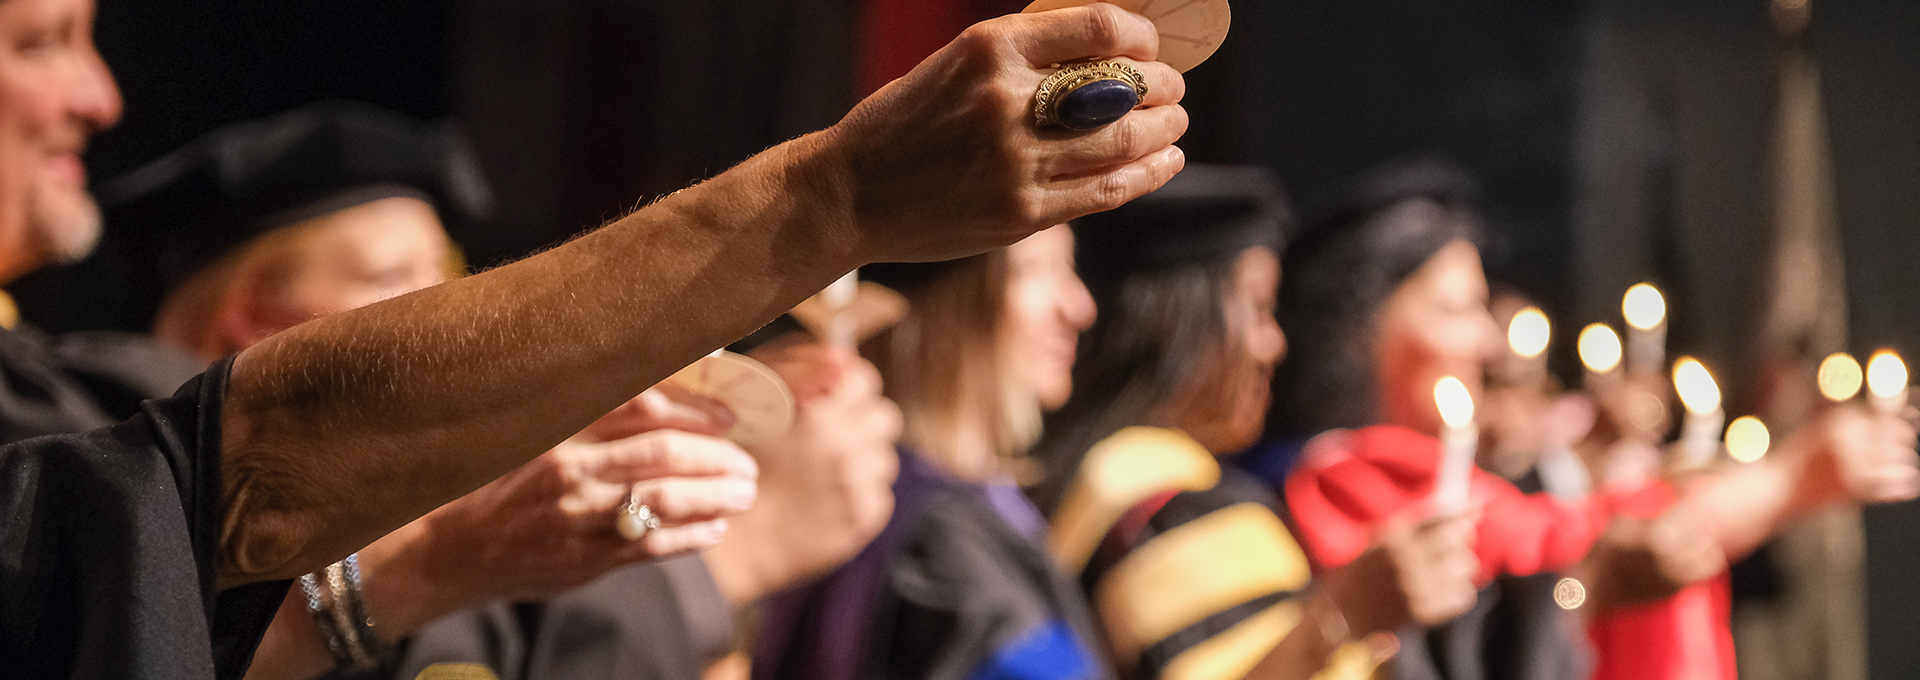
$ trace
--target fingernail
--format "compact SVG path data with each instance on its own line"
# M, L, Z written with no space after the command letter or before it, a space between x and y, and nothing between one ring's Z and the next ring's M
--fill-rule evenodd
M724 519L709 521L704 528L702 539L709 545L715 544L721 541L725 536L728 530L728 522Z
M732 495L732 507L738 510L746 510L752 506L757 496L757 485L749 482L736 482Z

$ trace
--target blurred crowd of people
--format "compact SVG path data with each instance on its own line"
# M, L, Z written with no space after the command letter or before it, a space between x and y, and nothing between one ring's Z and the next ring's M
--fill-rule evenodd
M552 252L474 276L459 254L461 225L486 219L492 193L457 127L338 100L219 128L131 173L87 187L77 152L120 114L113 82L88 41L92 5L84 0L0 1L0 109L30 160L0 168L6 278L79 257L104 238L136 273L152 334L41 334L17 320L0 334L0 429L11 446L0 457L9 525L0 547L0 677L1009 679L1452 678L1732 680L1728 566L1792 520L1831 507L1905 500L1920 494L1913 410L1841 399L1741 461L1682 427L1664 369L1600 367L1576 390L1507 340L1523 296L1492 293L1479 257L1486 230L1471 176L1442 162L1407 159L1359 176L1320 202L1297 206L1266 169L1181 163L1178 74L1152 65L1152 27L1107 6L984 23L822 135L801 138ZM1080 148L1029 130L1023 100L920 129L927 103L973 87L1031 88L1048 64L1114 53L1146 63L1159 97ZM718 387L661 379L695 360L743 372ZM978 64L1019 65L1013 85ZM839 288L799 301L856 265Z

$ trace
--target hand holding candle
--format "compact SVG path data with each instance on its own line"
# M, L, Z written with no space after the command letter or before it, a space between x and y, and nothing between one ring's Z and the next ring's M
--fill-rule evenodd
M1508 334L1509 346L1514 356L1518 359L1520 368L1518 378L1536 384L1546 379L1546 352L1551 340L1551 327L1547 317L1539 308L1529 306L1515 313L1509 323Z
M1451 516L1464 512L1469 498L1469 488L1478 445L1478 428L1474 421L1474 405L1471 393L1459 379L1448 375L1437 381L1434 390L1436 404L1444 425L1441 439L1443 451L1432 502L1436 516Z
M1657 372L1664 362L1667 327L1667 308L1663 295L1654 287L1646 282L1630 287L1623 298L1622 311L1628 326L1627 365L1629 371L1642 372Z
M1686 412L1679 443L1681 457L1676 463L1683 469L1705 466L1719 454L1721 429L1725 421L1725 414L1721 407L1721 394L1716 382L1705 366L1691 357L1681 357L1675 364L1673 371L1673 383Z
M1577 340L1578 353L1586 370L1586 379L1590 389L1616 377L1616 370L1622 361L1622 350L1620 338L1611 327L1603 323L1594 323L1583 329Z
M1893 350L1883 349L1874 353L1868 363L1865 373L1865 379L1869 394L1869 401L1875 412L1883 415L1900 416L1908 408L1909 373L1901 358Z

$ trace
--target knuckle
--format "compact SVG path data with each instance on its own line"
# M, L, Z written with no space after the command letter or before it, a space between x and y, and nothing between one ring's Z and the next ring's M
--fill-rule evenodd
M971 98L974 110L995 119L1006 115L1011 110L1025 109L1026 100L1024 94L1016 91L1017 85L1004 79L998 79L987 85L976 89ZM1004 155L1011 146L1002 145L1000 153Z
M694 514L694 504L691 493L680 484L668 482L656 486L649 496L651 500L648 504L655 514L659 516L665 521L673 521Z
M1133 185L1129 180L1129 176L1120 172L1112 172L1102 176L1094 186L1093 195L1093 202L1102 210L1111 210L1124 204L1134 196Z
M1129 14L1114 5L1103 3L1096 3L1087 7L1087 35L1089 42L1088 48L1094 51L1094 56L1111 55L1117 53L1120 49L1127 21L1131 18Z
M1043 191L1037 186L1024 186L1012 192L1009 201L1009 213L1017 225L1022 227L1021 232L1023 236L1041 226L1051 226L1040 224L1048 221L1045 197Z
M646 551L653 557L663 557L680 551L678 539L669 532L655 531L642 538Z
M667 431L657 431L627 440L629 444L625 447L625 456L630 462L649 469L659 467L670 453L668 440L672 433Z
M952 43L954 48L969 56L984 56L986 51L998 45L1006 38L1009 28L1004 21L987 21L974 24L963 30Z
M714 441L700 435L676 431L671 431L664 437L660 461L665 471L672 473L685 473L708 467L712 463L722 460L731 452L728 447L715 446Z
M1139 144L1142 136L1140 131L1141 115L1129 115L1109 127L1105 144L1108 160L1132 160L1139 155L1136 148Z
M904 416L897 404L891 400L884 400L881 406L880 418L881 422L879 428L883 442L890 443L898 439L904 431ZM892 450L889 445L888 450Z
M1161 88L1163 92L1167 93L1171 102L1178 102L1184 100L1187 89L1183 74L1171 68L1156 69L1157 73L1150 86Z
M1191 123L1190 114L1183 106L1175 105L1164 107L1172 119L1171 137L1175 140L1184 135L1189 128Z

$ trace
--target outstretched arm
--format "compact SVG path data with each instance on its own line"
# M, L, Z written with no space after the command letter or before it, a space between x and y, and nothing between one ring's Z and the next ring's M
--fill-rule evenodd
M1184 157L1171 144L1186 128L1180 75L1156 61L1158 37L1148 21L1104 4L984 22L863 103L833 128L773 148L722 174L552 251L486 273L296 327L240 354L221 417L226 504L220 585L294 576L315 569L536 456L622 402L703 354L756 328L858 264L958 257L1003 244L1075 216L1110 208L1157 187L1181 167ZM1105 128L1082 133L1036 129L1030 121L1031 95L1052 63L1114 54L1138 61L1151 87L1144 108Z
M1813 418L1758 462L1729 467L1682 482L1676 503L1654 518L1618 516L1581 569L1592 601L1605 605L1632 604L1667 597L1681 589L1722 573L1728 564L1750 553L1789 522L1835 505L1883 503L1910 499L1920 492L1920 468L1916 468L1914 425L1904 417L1872 413L1856 404L1834 406Z

